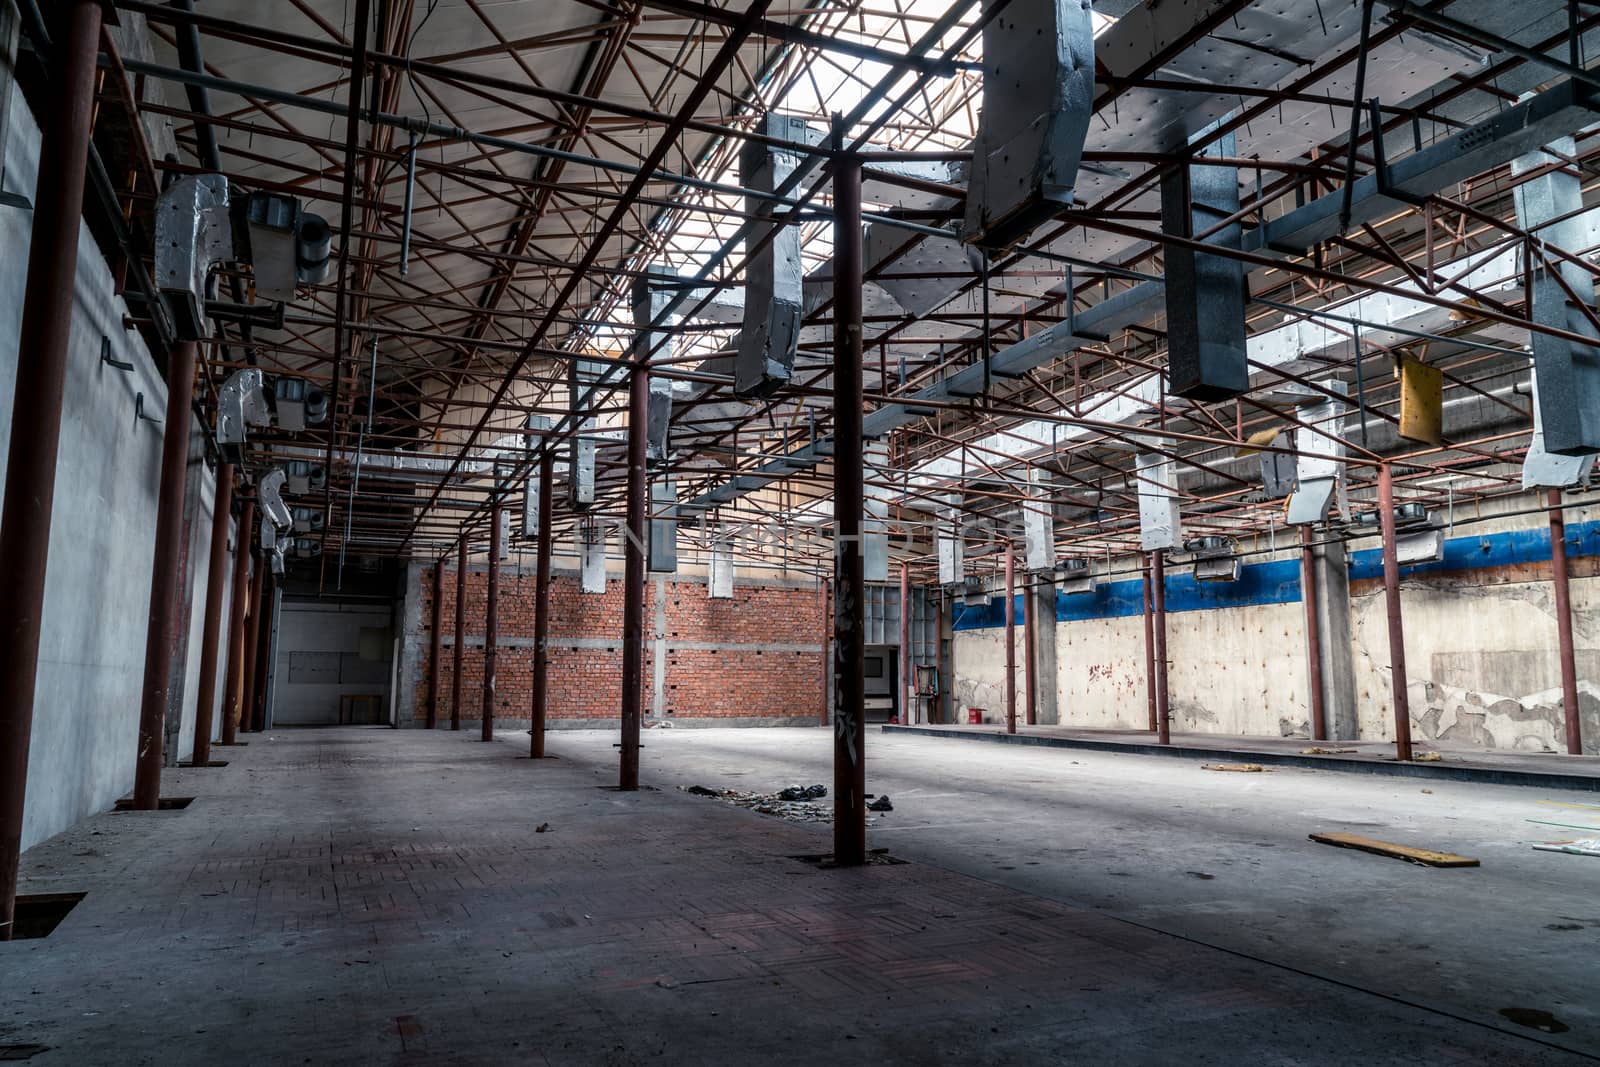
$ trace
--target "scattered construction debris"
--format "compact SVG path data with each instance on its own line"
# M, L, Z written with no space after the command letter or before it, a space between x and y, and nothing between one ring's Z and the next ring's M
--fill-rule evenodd
M1317 746L1312 747L1299 750L1301 755L1320 755L1351 754L1360 751L1356 748L1328 748Z
M1267 769L1259 764L1203 764L1201 769L1213 771L1248 773L1262 773Z
M717 790L698 785L679 788L693 795L711 797L761 813L800 822L832 823L833 805L818 802L828 794L826 788L819 784L810 786L793 785L772 793L753 793L730 789Z
M1534 850L1587 856L1600 857L1600 838L1589 838L1570 841L1540 843L1532 846Z
M893 811L893 806L888 795L883 795L873 800L867 804L867 809L871 811L880 812Z
M1480 865L1479 860L1466 856L1385 842L1355 834L1339 832L1309 834L1310 839L1320 843L1367 852L1378 855L1405 860L1417 864L1436 867L1476 867Z

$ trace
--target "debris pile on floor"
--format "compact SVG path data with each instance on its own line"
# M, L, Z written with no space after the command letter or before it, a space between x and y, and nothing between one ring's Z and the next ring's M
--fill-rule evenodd
M1202 764L1202 769L1210 771L1253 773L1261 773L1266 770L1261 764Z
M1595 857L1600 857L1600 838L1583 839L1536 844L1532 846L1534 850Z
M1299 754L1306 755L1326 755L1356 753L1359 750L1355 748L1329 748L1318 746L1302 749Z
M820 784L809 786L793 785L772 793L752 793L729 789L717 790L698 785L678 788L694 795L716 798L760 813L802 822L832 822L832 805L818 802L827 796L827 788Z

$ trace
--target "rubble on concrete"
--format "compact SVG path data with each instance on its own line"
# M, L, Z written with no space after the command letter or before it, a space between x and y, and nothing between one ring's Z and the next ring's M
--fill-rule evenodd
M827 794L827 788L820 784L808 786L792 785L771 793L748 792L731 789L714 789L699 785L679 786L680 790L694 795L716 798L731 804L761 813L799 822L832 823L833 807L831 803L820 802ZM869 810L888 811L889 807L879 808L869 804Z

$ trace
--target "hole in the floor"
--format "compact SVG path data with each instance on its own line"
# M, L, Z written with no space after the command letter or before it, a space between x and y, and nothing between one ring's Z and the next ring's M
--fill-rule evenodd
M1519 1007L1507 1007L1499 1010L1498 1014L1517 1024L1553 1034L1568 1032L1569 1027L1549 1012L1544 1010Z
M185 809L194 801L195 797L161 797L158 801L158 810L164 811ZM127 812L135 810L134 801L130 798L121 798L115 802L114 811L119 812Z
M197 764L189 761L179 762L177 767L190 769L199 768L221 768L229 766L229 761L223 760L211 760L202 764Z
M818 854L803 854L791 855L789 858L808 865L824 869L834 869L841 866L834 861L833 853L820 853ZM868 849L865 865L905 865L908 861L891 856L885 848Z
M48 937L59 924L86 895L82 892L72 893L34 894L20 895L16 898L12 934L13 940L37 939Z
M49 1050L50 1046L39 1044L0 1044L0 1061L24 1061Z

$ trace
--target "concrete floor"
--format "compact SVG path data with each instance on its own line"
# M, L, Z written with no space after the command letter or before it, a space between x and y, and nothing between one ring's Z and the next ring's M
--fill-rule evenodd
M1423 795L1413 783L1288 769L1257 776L1213 774L1176 760L870 736L871 787L893 795L896 811L876 818L871 841L912 862L852 871L821 871L789 857L824 850L827 833L672 789L692 783L753 789L829 779L827 730L656 730L645 734L645 779L660 790L616 794L612 733L552 734L553 761L518 760L525 734L488 746L458 734L350 728L259 734L223 769L174 772L164 793L199 797L187 811L100 815L26 853L24 892L89 891L51 938L0 945L0 1046L48 1045L32 1063L791 1063L796 1062L1569 1063L1600 1053L1595 989L1600 861L1528 851L1544 830L1523 817L1597 823L1587 812L1538 804L1594 802L1525 789L1443 786ZM1481 856L1480 870L1436 871L1304 842L1305 832L1354 828ZM1552 1036L1496 1015L1502 1006L1548 1010L1572 1029Z

